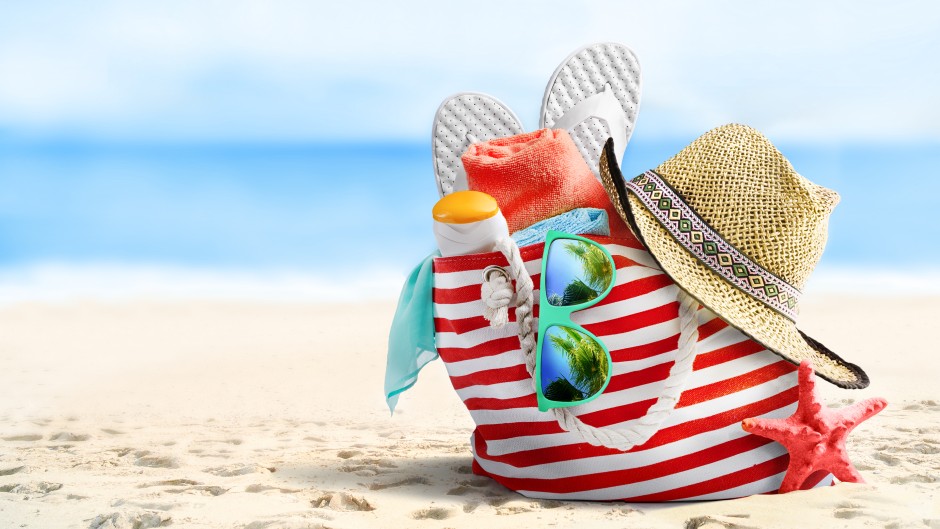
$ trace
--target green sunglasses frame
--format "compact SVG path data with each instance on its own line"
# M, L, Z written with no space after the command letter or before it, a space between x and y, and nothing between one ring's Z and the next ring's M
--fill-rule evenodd
M610 293L616 281L616 266L612 256L603 246L596 242L586 238L559 231L552 230L547 233L541 265L538 337L536 347L535 383L539 411L545 412L553 408L564 408L584 404L593 400L603 393L610 381L612 374L612 361L609 350L602 340L581 326L574 323L569 316L574 312L586 309L600 302ZM600 345L607 357L608 370L603 386L594 394L582 400L567 402L554 401L545 397L542 388L541 370L543 341L548 328L554 326L564 326L578 331L593 339ZM604 291L595 298L587 302L569 306L555 306L548 303L546 291L546 270L551 246L554 241L562 239L580 241L599 247L610 261L612 270L610 283Z

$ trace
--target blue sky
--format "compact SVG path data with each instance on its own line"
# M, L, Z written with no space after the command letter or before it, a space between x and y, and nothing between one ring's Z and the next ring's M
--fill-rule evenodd
M771 137L805 177L838 190L844 199L832 217L830 247L821 264L832 278L856 277L834 267L880 266L893 273L900 268L937 269L938 247L921 243L940 239L940 226L929 217L940 203L940 102L940 4L929 2L534 2L188 2L173 0L160 2L5 2L0 8L0 294L30 297L26 284L52 292L99 292L123 272L135 288L155 276L169 278L150 290L164 293L176 285L208 284L223 268L253 293L280 276L275 291L348 292L351 288L393 296L410 267L433 248L429 211L436 197L429 147L431 122L440 101L452 93L471 90L491 93L513 108L529 131L536 126L544 87L554 69L572 50L594 41L623 41L637 52L643 72L641 112L623 167L628 176L654 166L709 129L728 122L748 123ZM885 202L885 177L905 198ZM179 281L180 270L196 270L190 281Z
M250 141L295 142L371 139L424 140L436 105L449 93L470 89L492 93L512 106L530 129L535 126L543 87L557 64L574 48L599 40L624 41L639 54L645 84L639 125L648 137L694 136L718 124L734 121L749 123L779 141L881 141L940 140L940 59L940 5L930 2L598 2L290 2L107 2L5 2L0 9L0 140L66 138L87 141L231 142Z

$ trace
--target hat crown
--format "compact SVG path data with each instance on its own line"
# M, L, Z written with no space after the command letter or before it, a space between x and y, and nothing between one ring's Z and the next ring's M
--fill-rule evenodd
M669 185L680 194L686 203L724 239L760 266L801 290L822 255L827 237L829 215L839 200L839 194L811 182L796 172L790 163L760 132L744 125L732 124L716 128L703 135L673 157L655 169Z

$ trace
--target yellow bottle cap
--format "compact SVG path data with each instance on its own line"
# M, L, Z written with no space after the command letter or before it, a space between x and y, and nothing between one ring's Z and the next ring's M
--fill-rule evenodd
M495 216L499 211L496 200L491 196L482 192L469 190L454 192L440 199L434 206L432 210L433 217L437 221L449 224L465 224L484 220Z

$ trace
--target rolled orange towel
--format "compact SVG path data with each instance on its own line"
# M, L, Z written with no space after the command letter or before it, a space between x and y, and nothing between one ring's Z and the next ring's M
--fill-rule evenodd
M566 130L542 129L534 132L496 139L471 145L461 158L466 171L469 189L484 192L494 197L506 219L511 233L527 227L537 222L577 208L599 208L607 210L612 237L634 237L613 207L604 188L595 178Z

